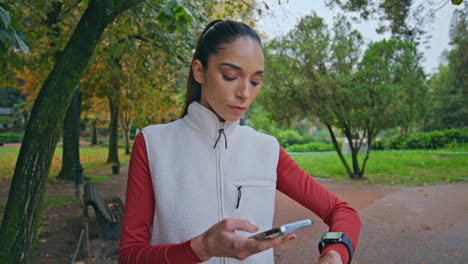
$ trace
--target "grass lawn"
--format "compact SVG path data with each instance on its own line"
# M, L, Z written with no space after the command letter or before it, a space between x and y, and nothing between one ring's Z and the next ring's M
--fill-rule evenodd
M356 181L356 183L363 183L393 185L417 185L456 182L468 182L468 154L423 153L415 152L376 152L371 153L365 169L365 181ZM314 177L327 178L345 181L349 178L336 152L327 152L318 154L304 155L291 155L301 167ZM110 166L106 162L108 151L106 147L82 147L80 157L86 176L91 178L90 182L100 182L105 181L112 176ZM4 180L12 177L17 156L20 148L0 148L0 179ZM60 172L62 153L62 147L57 147L52 164L49 179L54 177ZM119 156L121 164L128 164L129 156L123 154L124 149L119 149ZM360 155L361 163L364 157ZM350 155L347 159L350 163Z
M384 185L417 185L441 183L468 181L468 154L446 154L426 153L404 152L372 152L367 163L365 170L365 181L357 181L357 183L386 184ZM343 180L348 180L349 178L341 161L335 152L306 155L291 155L301 167L311 175L316 177ZM348 164L351 166L351 156L347 155ZM360 155L361 165L365 155Z
M96 181L103 181L108 176L112 175L110 165L106 164L108 149L107 147L96 146L92 147L80 147L80 159L84 170L85 176L90 177ZM10 179L13 175L17 157L19 153L19 147L13 148L0 148L0 180L5 180ZM62 147L57 147L53 159L49 176L49 178L53 178L57 176L61 169L62 155ZM120 164L123 165L128 164L130 155L124 155L124 149L119 148L119 156ZM106 170L108 170L108 175L102 175L102 171Z

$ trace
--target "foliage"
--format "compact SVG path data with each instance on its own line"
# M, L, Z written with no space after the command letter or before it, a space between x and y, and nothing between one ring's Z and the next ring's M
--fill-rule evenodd
M301 19L298 25L284 37L267 44L266 61L270 71L275 74L266 75L263 94L259 97L260 102L272 114L272 118L280 123L290 124L294 120L316 117L327 127L336 150L351 178L362 178L367 157L360 166L357 154L365 138L370 144L380 130L401 125L407 126L423 114L428 89L424 86L424 74L420 65L421 56L413 44L393 39L372 43L360 61L360 49L363 44L362 36L350 26L344 17L338 16L331 32L319 16L312 14ZM340 130L351 144L352 160L352 170L341 153L335 130Z
M466 128L468 123L468 103L468 95L467 91L468 87L468 55L466 51L468 44L468 3L465 3L465 10L456 10L454 13L453 23L451 27L451 44L453 49L447 52L445 57L449 65L440 65L438 73L431 77L428 84L432 92L432 109L431 113L426 121L425 130L428 131L437 129L456 128Z
M373 143L372 149L390 150L407 149L438 149L447 147L452 146L461 146L466 143L468 143L468 129L449 129L449 130L425 132L425 133L406 134L401 134L378 141Z
M14 81L13 71L17 66L21 64L19 57L20 55L29 54L29 47L25 36L20 29L21 28L16 15L12 7L13 3L8 3L4 0L0 0L0 69L2 69L2 73L0 76L0 84L6 85L9 82Z
M16 18L13 14L11 8L2 0L0 3L0 54L5 53L7 49L10 45L15 48L20 50L25 53L29 53L29 48L26 42L24 35L19 31L19 27L18 22Z
M288 152L318 152L333 151L335 150L333 145L319 142L308 142L310 143L302 144L298 144L290 145L284 149Z
M0 133L0 142L7 143L19 143L22 141L24 134L22 133ZM1 120L0 123L1 124L2 124Z
M366 175L366 180L361 183L392 185L420 185L446 183L454 183L466 181L468 177L467 162L467 154L427 153L399 152L374 152L371 160L369 160ZM328 178L338 180L344 180L348 179L346 170L340 164L339 157L334 153L321 153L323 154L303 155L292 155L293 159L308 173L313 177ZM360 160L365 159L364 155L359 155ZM345 157L350 160L350 156Z
M251 105L245 115L246 123L249 126L260 132L275 136L278 130L278 124L271 118L271 114L267 111L265 109L262 105L258 103L258 99L251 104Z
M9 88L1 88L0 86L0 107L12 107L16 104L23 100L23 96L21 94L17 89Z
M14 123L14 119L10 116L0 116L0 125L12 125Z
M428 95L428 90L424 83L425 75L420 64L422 56L417 50L414 44L408 42L404 42L394 39L371 43L359 65L359 71L356 75L356 79L360 84L362 93L359 95L364 98L364 103L370 108L366 111L373 110L375 126L380 129L398 126L407 127L414 122L423 118L427 110Z
M308 138L302 135L297 131L292 129L287 129L285 130L280 130L276 133L276 137L280 145L286 148L286 147L297 144L303 144L311 140Z
M435 19L435 16L438 10L448 4L449 0L438 1L432 0L421 1L409 0L382 0L378 1L358 0L347 1L341 0L325 0L325 3L331 8L338 8L352 14L355 20L362 20L376 19L380 21L379 28L376 29L377 33L382 33L390 32L392 36L401 40L416 43L427 43L431 36L427 36L422 40L422 36L427 33Z

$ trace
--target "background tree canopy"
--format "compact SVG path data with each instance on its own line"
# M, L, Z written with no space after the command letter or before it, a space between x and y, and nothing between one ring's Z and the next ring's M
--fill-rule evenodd
M381 130L399 125L406 126L423 115L427 96L427 88L424 83L425 76L420 63L421 57L413 43L393 39L372 43L361 59L362 37L359 32L352 30L351 25L344 17L338 16L331 32L316 13L303 18L295 28L282 38L273 41L267 45L266 64L272 74L266 75L264 89L259 100L263 107L272 114L272 118L286 124L307 117L316 117L328 128L336 150L351 178L362 178L369 152L360 166L357 155L364 141L370 144ZM342 155L334 129L340 130L350 143L352 155L352 170Z

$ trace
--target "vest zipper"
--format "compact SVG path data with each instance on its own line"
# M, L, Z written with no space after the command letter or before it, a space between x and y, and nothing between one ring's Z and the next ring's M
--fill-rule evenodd
M224 208L224 201L223 197L224 197L223 165L222 163L223 159L222 160L223 154L223 145L227 144L226 143L226 137L224 137L225 143L225 144L219 144L217 145L218 157L218 180L217 178L218 186L218 193L219 215L219 221L223 220L225 215ZM223 257L221 258L221 262L222 264L226 264L228 263L227 258ZM224 122L220 122L220 129L224 129ZM218 140L222 140L224 139L218 138Z

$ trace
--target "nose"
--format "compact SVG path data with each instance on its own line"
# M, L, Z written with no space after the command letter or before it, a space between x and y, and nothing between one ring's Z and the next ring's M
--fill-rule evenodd
M241 100L244 101L248 99L250 94L250 81L248 80L245 81L241 82L240 81L239 85L236 90L236 97Z

